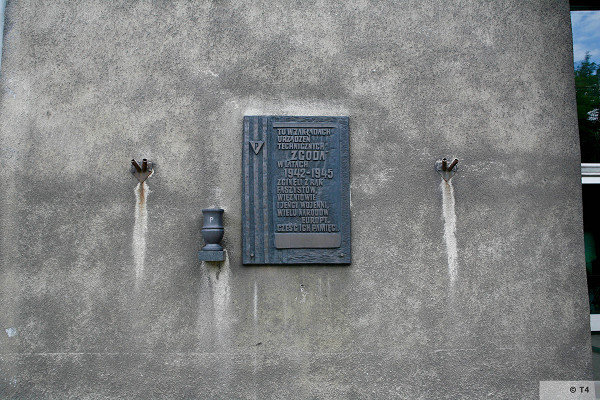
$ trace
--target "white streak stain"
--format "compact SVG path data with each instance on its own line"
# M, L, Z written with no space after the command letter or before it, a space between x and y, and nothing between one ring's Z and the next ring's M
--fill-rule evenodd
M327 298L329 309L330 310L332 309L331 290L331 286L329 277L329 273L327 276Z
M134 191L136 196L135 217L132 246L133 254L135 263L136 281L142 278L144 270L146 251L146 237L148 229L147 224L148 220L147 203L148 195L150 191L148 185L144 182L142 183L138 183Z
M212 290L214 314L217 331L223 333L223 334L228 332L230 323L229 318L230 289L229 285L230 269L228 254L225 251L225 260L221 263L211 263L203 262L206 266L208 273ZM219 338L223 340L223 335L219 333Z
M218 208L221 206L218 206L224 203L223 198L222 189L219 187L215 187L214 191L215 195L216 202L213 207Z
M453 187L451 181L446 182L442 179L440 186L443 194L443 206L444 228L444 238L446 246L448 265L448 272L451 286L453 286L458 273L458 259L456 233L456 225L455 202Z
M254 288L253 305L253 312L254 324L256 328L258 317L258 294L257 283L255 280L254 284Z
M231 325L235 322L230 309L230 265L227 251L225 251L225 260L222 262L202 262L207 271L212 292L213 306L213 315L215 330L215 343L220 353L232 348L231 337ZM226 387L231 384L232 371L233 365L228 360L219 365L219 378L222 384Z
M13 327L11 327L6 329L5 330L6 334L7 332L8 337L13 337L17 335L17 329Z
M301 285L300 288L300 293L301 295L300 300L298 296L296 296L295 301L302 303L304 303L306 302L307 292L304 288L304 285Z
M258 337L258 331L257 327L258 323L258 289L257 282L255 279L254 283L253 304L254 337L254 341L256 344L254 345L253 364L253 371L252 378L253 376L252 395L252 399L258 399L258 380L257 380L259 369L258 347L258 343L260 340Z

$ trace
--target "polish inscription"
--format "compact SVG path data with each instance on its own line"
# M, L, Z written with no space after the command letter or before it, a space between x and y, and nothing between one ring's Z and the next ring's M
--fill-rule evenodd
M340 150L336 146L331 145L333 133L331 128L304 128L282 127L275 129L277 140L277 163L276 201L277 232L302 232L306 233L339 232L339 228L331 212L331 205L324 197L324 193L332 190L339 194L339 190L334 179L336 173L330 160L328 164L329 154Z

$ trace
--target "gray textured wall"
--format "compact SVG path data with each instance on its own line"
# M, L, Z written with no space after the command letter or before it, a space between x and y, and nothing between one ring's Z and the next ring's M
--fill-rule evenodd
M425 0L421 1L260 1L166 2L90 1L8 1L1 76L0 123L0 396L19 398L537 398L538 380L592 379L585 274L568 0L502 1ZM350 115L353 264L347 267L245 267L241 265L241 176L242 118L249 114ZM210 265L199 263L201 207L225 207L227 262ZM128 170L130 158L148 157L159 165L150 180L145 216L136 205L135 180ZM462 159L452 187L445 187L432 165L442 155Z

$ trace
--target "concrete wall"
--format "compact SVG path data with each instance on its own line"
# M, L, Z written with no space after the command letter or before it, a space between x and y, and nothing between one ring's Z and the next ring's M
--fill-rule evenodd
M0 105L0 398L30 398L537 398L539 380L592 379L581 213L578 143L574 95L568 0L502 1L425 0L421 1L173 1L9 1L6 10ZM350 115L353 264L346 267L245 267L241 265L241 160L243 116L253 114ZM225 207L227 261L221 264L198 263L195 255L201 246L201 207ZM130 159L146 157L158 164L149 181L145 209L137 203ZM459 169L450 186L442 183L433 163L443 156L460 158Z

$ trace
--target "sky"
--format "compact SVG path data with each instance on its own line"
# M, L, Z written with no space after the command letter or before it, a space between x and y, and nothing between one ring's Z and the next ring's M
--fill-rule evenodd
M592 61L600 64L600 11L572 11L571 15L573 38L573 44L574 60L576 64L584 59L586 51L589 51L592 57Z

